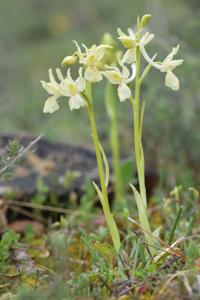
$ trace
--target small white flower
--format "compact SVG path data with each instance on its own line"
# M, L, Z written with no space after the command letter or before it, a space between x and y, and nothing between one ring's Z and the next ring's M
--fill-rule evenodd
M122 63L126 63L131 64L135 61L135 54L136 46L144 46L148 44L154 37L154 35L147 32L138 40L136 36L131 28L128 29L128 35L123 32L119 27L118 30L117 29L119 35L118 39L119 39L124 47L128 49L125 53L122 59Z
M173 59L176 54L178 53L180 46L178 45L177 47L173 47L173 48L169 55L165 58L163 62L159 63L155 63L148 55L144 47L142 45L141 50L141 51L144 57L147 61L150 64L154 67L162 72L164 72L166 73L165 80L165 85L175 91L178 91L179 89L179 80L175 74L174 75L173 71L175 68L183 63L183 60L181 59L175 60Z
M177 91L178 89L179 91L179 80L176 75L172 72L175 68L183 63L183 61L182 59L174 60L173 57L178 53L180 46L178 45L177 47L173 48L171 52L165 59L161 65L161 69L160 67L161 72L166 72L165 82L166 86L167 86L173 90Z
M42 85L47 92L52 96L47 99L43 110L44 113L52 113L59 109L59 104L58 106L57 99L64 94L61 87L59 83L57 83L55 79L53 74L52 69L49 69L49 76L50 82L41 81ZM57 70L57 74L58 74L60 70L58 68Z
M81 96L81 92L85 90L86 84L86 83L82 75L82 68L80 68L79 71L79 77L75 80L73 80L70 73L70 69L68 69L66 78L64 78L60 69L56 69L57 76L61 83L57 83L53 75L53 73L51 69L49 70L49 74L50 82L47 82L41 81L42 85L51 96L46 100L43 111L45 113L52 113L59 109L59 106L57 102L57 99L62 96L66 96L69 97L69 104L70 110L77 109L86 105L85 99Z
M103 79L102 75L101 66L102 60L104 56L106 49L111 48L113 48L111 46L107 45L101 45L97 46L92 44L91 48L87 48L83 43L83 46L86 52L82 52L81 49L76 41L74 41L76 45L77 49L77 54L79 58L80 63L85 65L86 67L84 75L85 79L91 82L97 82L102 80Z
M126 67L121 63L120 62L121 67L121 71L119 68L115 67L107 67L111 70L108 70L104 72L104 76L108 79L110 83L118 85L118 92L119 98L121 102L125 101L126 99L130 99L132 94L131 95L131 90L128 86L128 82L129 83L135 79L136 73L136 66L134 62L132 65L132 74L130 77L130 73L127 67Z
M69 97L69 106L71 111L74 109L78 109L86 105L85 99L81 96L81 92L83 92L84 91L86 87L86 83L82 75L82 68L80 68L79 71L79 77L75 80L73 80L71 76L70 69L68 69L66 78L61 79L61 87L65 96Z

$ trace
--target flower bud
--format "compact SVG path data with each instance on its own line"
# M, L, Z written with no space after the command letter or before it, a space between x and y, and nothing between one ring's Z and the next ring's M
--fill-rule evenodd
M101 41L102 44L106 44L111 46L114 47L116 46L115 42L111 34L107 32L103 34Z
M73 54L75 55L67 56L65 57L62 62L61 64L64 68L66 66L75 64L77 60L77 55Z
M141 20L139 26L140 29L142 29L146 27L149 23L151 18L151 15L149 14L145 15L144 15Z

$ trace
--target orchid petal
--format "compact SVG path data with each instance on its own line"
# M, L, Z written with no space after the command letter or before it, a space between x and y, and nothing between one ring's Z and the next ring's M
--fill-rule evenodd
M50 69L48 70L50 82L52 82L52 83L56 82L55 78L54 77L52 69Z
M72 97L69 100L69 106L71 111L75 109L80 109L78 108L82 107L86 105L85 99L84 101L84 98L79 95L76 95Z
M117 30L119 37L121 36L122 37L126 37L127 35L119 28L117 28Z
M58 77L60 81L64 80L64 78L60 69L58 68L57 67L56 72Z
M81 92L84 90L85 90L86 86L86 83L82 75L82 68L80 68L79 71L79 77L76 79L77 87L80 93Z
M169 71L166 74L165 81L165 85L175 91L178 91L179 89L179 79L177 77L173 72Z
M127 50L122 58L122 62L123 64L127 63L128 64L132 64L135 60L135 48L131 48L133 49L129 49Z
M104 56L106 49L112 49L112 47L108 45L101 45L97 47L96 52L96 57L97 61L101 61Z
M108 79L111 84L121 84L123 79L122 75L119 70L119 68L117 71L115 70L106 71L103 73L106 78Z
M101 70L100 72L96 67L91 68L93 67L87 67L84 74L85 79L91 82L98 82L102 80L103 79L102 74Z
M125 79L129 77L130 76L130 72L129 69L122 64L121 67L122 65L122 75L124 79L125 77Z
M126 100L126 99L130 99L131 97L131 91L129 87L124 83L120 85L119 85L118 89L118 93L120 101L122 102Z
M57 102L57 97L55 96L51 96L53 97L48 98L45 103L43 111L45 113L52 113L58 110L59 108L59 106Z
M166 63L172 60L173 58L178 52L180 48L180 45L176 45L178 46L172 48L172 50L169 54L165 59L163 62L164 63Z
M139 44L144 46L151 42L153 40L154 36L154 34L151 34L147 32L146 34L145 32L145 34L141 39Z
M131 82L135 79L136 75L136 64L134 63L131 65L132 71L131 77L127 78L126 83L130 83Z
M59 97L60 96L62 95L62 90L60 85L56 82L53 83L49 82L50 83L43 81L41 81L41 83L43 87L50 95L54 95Z

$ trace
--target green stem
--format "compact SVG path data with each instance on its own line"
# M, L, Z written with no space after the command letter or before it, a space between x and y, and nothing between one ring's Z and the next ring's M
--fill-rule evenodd
M114 175L115 195L116 203L121 203L123 194L122 181L120 167L120 157L119 142L119 138L116 114L116 104L113 85L111 85L108 81L106 88L106 93L105 98L108 115L110 119L110 141L112 153L112 162Z
M143 116L139 116L141 115L140 102L140 92L141 88L140 71L141 63L140 46L136 47L136 67L137 65L135 84L135 99L132 99L132 103L134 120L134 143L136 163L137 170L139 183L140 197L142 208L142 210L140 206L139 213L139 217L141 225L145 230L144 234L145 234L146 239L151 246L153 243L153 239L151 234L145 233L147 231L151 233L151 230L150 225L148 220L147 203L146 193L145 180L145 169L143 153L142 142L142 137L141 135L142 131L141 129Z
M145 181L145 173L144 166L141 166L142 152L141 154L142 146L141 136L140 123L140 90L141 86L140 81L140 49L138 46L136 49L136 61L137 67L135 83L135 100L132 101L133 105L134 125L134 143L135 151L136 163L138 175L140 190L141 195L143 202L144 205L147 206L146 194Z
M91 87L90 85L88 92L87 98L88 106L87 105L90 121L90 125L91 127L93 140L95 148L97 162L99 174L101 189L101 191L103 199L102 204L103 210L107 224L110 233L115 249L118 253L120 249L120 238L116 223L110 209L108 198L106 183L104 172L103 162L101 153L100 144L97 131L95 117L92 98Z

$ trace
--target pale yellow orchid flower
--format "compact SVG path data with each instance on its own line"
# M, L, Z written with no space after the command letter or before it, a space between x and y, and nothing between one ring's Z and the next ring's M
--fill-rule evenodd
M178 91L179 89L179 80L177 76L173 73L173 71L175 68L183 63L183 60L181 59L176 59L178 60L173 59L176 54L178 53L180 46L179 44L177 47L173 47L173 48L169 55L165 58L163 62L159 63L156 63L150 58L145 49L143 45L141 48L141 51L143 55L147 62L157 69L161 71L166 73L165 80L165 85L175 91Z
M98 82L102 80L103 79L101 67L101 63L103 59L106 49L110 48L111 49L112 47L108 45L104 45L104 44L98 46L94 45L93 45L89 48L88 48L83 44L85 51L86 52L82 52L81 49L76 41L74 41L76 45L77 49L77 54L79 58L79 62L84 65L85 65L86 68L84 74L84 78L89 81L92 82Z
M69 97L69 106L71 111L75 109L78 109L86 105L86 101L85 100L81 94L85 89L86 87L86 83L82 75L82 68L80 68L79 71L79 77L75 80L72 79L70 70L69 68L67 72L67 76L65 79L61 80L61 88L63 89L64 93L65 96Z
M103 72L104 75L109 81L112 84L118 85L118 95L121 102L126 101L124 100L130 99L132 95L131 90L128 85L131 82L135 79L136 73L136 66L134 62L132 65L132 73L130 77L130 72L128 68L126 67L120 62L121 67L121 71L119 68L115 67L108 67L109 70Z
M127 50L124 55L122 59L122 63L132 64L135 60L135 54L136 46L144 46L148 44L154 38L154 34L149 34L151 33L147 32L142 36L138 39L137 36L131 28L128 28L128 34L125 34L119 27L117 30L119 35L118 39L120 40L122 44Z
M44 106L43 112L46 113L52 113L59 109L59 104L58 106L57 100L59 97L63 95L63 91L59 83L56 82L52 69L49 69L49 76L50 82L41 81L43 88L52 96L47 99ZM57 76L60 71L61 70L57 69Z
M43 111L45 113L52 113L59 109L59 105L58 104L57 99L62 96L66 96L69 97L69 104L70 110L77 109L86 105L86 104L85 100L81 94L85 89L86 85L86 83L82 75L82 68L80 68L79 71L79 77L75 80L73 80L71 76L70 69L68 69L66 78L65 79L60 70L61 69L56 69L57 76L60 81L60 83L56 82L55 78L51 69L49 70L49 74L50 82L47 82L41 81L42 85L51 96L46 100Z

